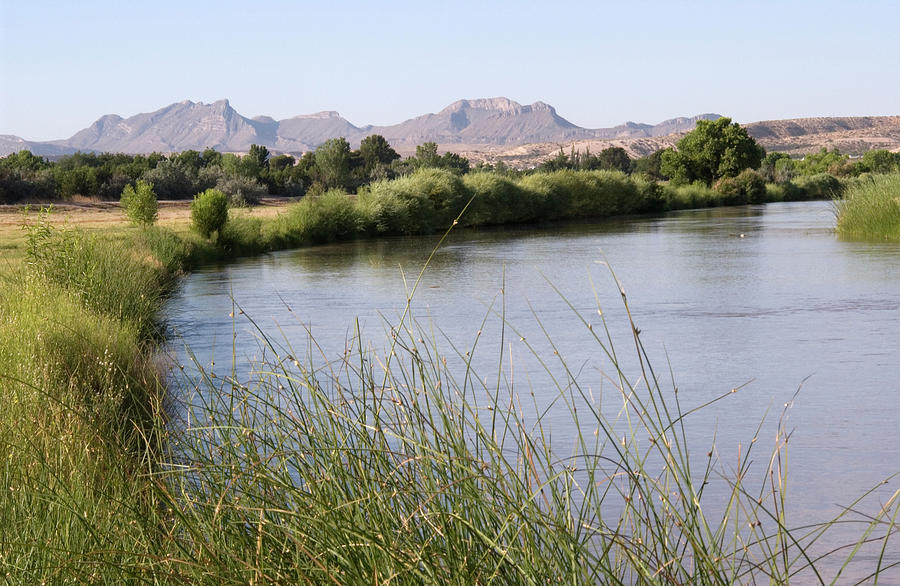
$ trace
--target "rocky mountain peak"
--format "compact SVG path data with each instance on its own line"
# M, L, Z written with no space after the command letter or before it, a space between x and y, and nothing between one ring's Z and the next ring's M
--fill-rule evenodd
M221 99L209 104L187 100L171 104L153 112L141 113L125 118L112 114L101 117L89 127L62 141L53 141L54 148L136 153L182 151L188 149L201 150L208 147L235 152L246 152L251 144L263 145L276 152L300 153L313 149L330 138L344 137L354 146L370 134L381 134L397 148L409 150L422 143L431 141L445 145L513 145L601 138L607 135L619 137L652 136L658 131L680 131L693 127L694 119L677 119L655 126L630 123L613 129L589 129L580 127L559 116L551 105L540 101L526 106L503 96L489 98L465 99L454 102L436 114L425 114L398 124L383 126L355 126L334 111L324 111L277 120L267 116L245 117L232 108L228 99ZM14 146L2 146L7 153Z
M493 98L473 99L458 100L440 112L447 113L465 110L485 110L509 114L519 114L523 112L524 108L521 104L504 97L497 97Z

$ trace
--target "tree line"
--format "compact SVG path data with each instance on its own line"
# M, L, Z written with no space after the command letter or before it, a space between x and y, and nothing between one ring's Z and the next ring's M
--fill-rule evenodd
M714 121L702 120L672 148L663 149L633 160L622 147L610 147L596 153L563 150L534 169L514 170L503 163L471 165L467 159L455 153L440 154L434 141L417 146L415 155L403 159L382 135L371 135L362 140L358 149L352 149L346 138L333 138L299 157L286 154L273 155L265 146L253 144L247 154L221 153L211 148L201 151L189 150L169 155L78 152L53 161L24 150L0 159L0 204L22 201L67 200L77 196L114 200L121 196L125 187L140 180L150 183L160 199L183 199L213 188L225 193L232 205L253 204L265 195L294 196L323 193L334 188L352 193L376 181L402 177L426 168L445 169L459 176L474 171L510 176L565 170L587 171L606 170L633 174L650 181L668 181L676 185L700 184L725 192L737 190L749 193L764 191L766 184L787 184L826 173L834 178L900 170L900 153L874 149L855 161L833 148L796 159L779 152L766 153L741 126L724 117Z
M440 168L463 174L470 170L469 161L455 153L440 154L434 141L419 145L414 156L402 159L383 136L371 135L362 140L359 148L353 151L345 138L331 139L298 158L288 154L273 155L265 146L253 144L246 155L219 152L211 148L202 151L188 150L166 156L160 153L145 155L81 152L63 156L53 161L24 150L0 159L0 203L11 203L26 200L67 200L77 196L105 199L118 199L127 185L142 181L152 184L155 192L161 199L185 199L212 187L226 194L232 204L253 204L265 195L296 196L339 188L352 192L376 180L398 178L422 168Z

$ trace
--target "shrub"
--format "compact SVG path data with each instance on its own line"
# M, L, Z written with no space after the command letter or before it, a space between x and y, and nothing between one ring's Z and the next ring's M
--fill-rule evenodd
M721 200L720 196L714 191L701 182L683 185L674 185L671 183L664 185L664 196L666 204L666 209L671 210L700 208L716 206L720 204Z
M805 193L805 199L829 199L839 197L842 191L842 185L838 179L826 173L819 173L808 176L803 176L796 178L794 182L797 187Z
M535 211L532 199L527 197L525 193L517 183L505 177L490 172L477 172L465 175L463 179L464 186L473 193L473 200L468 211L462 220L463 225L469 225L473 226L528 221L535 218Z
M639 176L631 175L631 181L637 190L638 200L635 212L657 212L664 211L666 204L663 187L654 180L643 176Z
M120 204L127 216L133 224L148 226L156 222L158 215L158 200L152 184L139 179L133 187L132 184L127 184L121 193Z
M536 215L542 219L551 220L559 219L565 215L569 207L570 197L568 190L563 189L561 183L552 179L553 174L540 172L523 177L518 183L528 198L532 201L536 211Z
M200 183L197 171L180 160L161 160L156 167L147 171L143 175L143 179L153 184L157 193L164 199L184 199L206 187Z
M228 203L227 196L219 190L213 189L208 189L195 196L191 206L191 216L193 228L204 237L208 238L214 233L218 234L225 225L228 218Z
M267 195L267 188L255 179L249 178L242 176L232 176L234 177L222 178L217 182L215 188L223 193L228 197L230 205L237 207L242 207L258 204L261 198Z
M634 213L640 206L640 195L636 186L623 173L614 171L584 171L562 170L547 174L547 179L551 187L549 191L555 200L553 207L559 206L555 211L563 217L575 218L604 217L619 214Z
M360 226L360 214L355 203L346 192L340 189L331 189L319 196L307 196L291 207L290 211L281 219L284 236L290 243L300 244L305 243L321 243L352 238L358 233Z
M269 243L263 235L264 224L262 218L236 216L230 219L219 234L218 243L228 248L232 254L241 255L256 253L269 249Z
M392 181L379 181L371 184L368 191L360 193L359 203L367 222L366 230L382 234L422 234L448 228L469 200L469 191L458 176L447 170L426 168Z
M763 203L766 199L766 186L764 178L757 171L746 169L735 177L722 178L715 184L715 191L726 197L723 202L726 205L738 205L748 203Z

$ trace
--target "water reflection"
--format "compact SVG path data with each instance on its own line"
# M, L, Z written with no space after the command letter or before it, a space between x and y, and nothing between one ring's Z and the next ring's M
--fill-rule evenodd
M705 451L715 435L723 461L734 461L741 443L746 448L767 408L777 413L806 379L791 414L791 508L796 522L826 518L900 467L900 427L891 408L899 389L896 357L900 351L900 245L839 241L833 234L833 212L829 201L678 212L657 217L590 223L455 232L434 256L412 303L413 314L449 354L468 352L479 339L473 365L479 377L496 380L501 343L522 392L535 391L538 408L552 401L553 393L541 394L548 378L517 337L524 337L537 356L547 357L559 350L585 387L598 394L609 387L599 373L610 368L579 319L599 324L598 301L624 351L629 347L628 329L617 286L603 263L608 261L624 286L644 342L661 374L670 362L682 402L697 406L732 388L754 381L729 399L699 413L689 420L689 441ZM358 321L364 337L383 349L387 331L403 312L409 291L439 236L348 243L273 254L191 274L166 312L184 340L205 364L231 351L234 342L239 358L259 353L256 336L244 321L233 322L231 296L262 327L306 349L311 331L327 356L340 356ZM553 433L560 446L572 435L563 412ZM502 338L501 307L517 335ZM623 353L626 370L633 373L634 359ZM768 425L762 439L774 435ZM503 376L514 376L506 363Z

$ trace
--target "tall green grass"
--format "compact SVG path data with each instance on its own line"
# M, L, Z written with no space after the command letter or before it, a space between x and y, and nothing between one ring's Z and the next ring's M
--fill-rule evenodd
M0 276L0 487L0 567L7 583L93 583L112 581L119 567L134 567L160 555L157 536L161 528L148 484L143 479L155 460L163 391L149 349L145 319L129 312L150 309L141 297L113 301L117 283L131 279L129 262L118 262L122 273L108 274L112 281L95 280L105 261L102 254L92 263L87 255L99 254L101 246L67 242L56 248L44 238L45 247L33 266L10 269ZM158 296L158 282L152 280L144 292L145 296ZM68 275L52 254L73 261ZM124 283L121 292L136 294L135 281Z
M829 556L852 561L868 541L877 547L869 562L873 575L886 570L898 509L895 495L871 516L852 516L858 502L837 518L811 527L793 528L785 510L787 437L782 426L764 469L750 468L757 439L736 469L727 470L708 452L686 445L692 412L654 371L635 324L629 323L636 371L626 372L606 323L582 323L585 340L607 359L603 385L612 385L622 416L611 420L591 390L597 381L583 379L561 356L532 353L531 360L555 375L555 402L569 410L568 428L582 432L572 446L553 445L551 424L521 404L529 402L504 366L509 358L501 349L493 373L474 372L471 361L480 339L449 354L407 311L391 329L382 354L360 339L338 360L322 361L314 344L299 349L258 329L266 358L240 379L238 365L204 369L195 362L180 366L168 386L189 405L166 395L152 351L154 316L177 271L217 254L200 240L185 240L163 229L133 230L116 242L78 232L58 232L40 223L33 227L29 265L0 275L0 377L4 388L0 427L3 461L0 467L0 564L8 581L23 583L533 583L685 583L718 584L825 580L817 547L834 526L852 519L862 523L859 543ZM366 221L341 193L310 201L302 214ZM449 192L442 175L433 175L428 205L441 214ZM259 228L305 241L317 232L292 232L302 221L286 219ZM727 502L709 503L705 486L721 474L729 489ZM505 323L502 298L496 309L506 340L519 338L513 324ZM552 345L552 324L544 324L548 339ZM561 188L546 197L565 197Z
M709 584L814 582L830 580L858 554L854 547L820 558L819 543L839 523L860 522L862 539L877 543L871 571L879 573L891 564L876 552L895 534L896 493L873 518L846 513L817 525L794 528L786 511L788 433L780 421L771 453L757 454L760 442L752 437L735 470L728 470L715 459L716 447L700 450L686 442L695 406L685 406L654 370L633 322L628 342L637 354L636 372L625 372L600 306L600 323L581 322L586 343L593 344L610 366L597 379L583 379L563 356L532 353L528 360L556 374L553 402L569 412L569 421L546 421L503 365L508 358L501 349L495 373L473 371L479 336L468 347L447 351L408 313L391 326L387 350L379 354L356 334L343 357L326 362L314 345L299 349L258 329L266 359L240 380L232 367L186 369L178 384L192 399L172 439L177 463L159 485L161 498L177 513L176 547L191 554L171 561L191 580L207 574L226 582L397 583L652 583ZM559 425L578 432L573 445L557 446L550 440ZM592 390L605 386L604 399L622 407L618 418L607 419L608 408ZM514 326L503 321L502 299L496 309L506 339L521 339ZM725 483L725 502L705 496L711 482ZM552 326L544 329L552 347ZM769 464L751 467L755 458Z
M844 195L843 199L836 202L837 224L837 232L844 237L884 240L900 240L900 173L889 175L871 175L853 182Z

